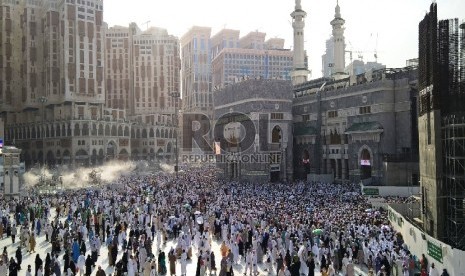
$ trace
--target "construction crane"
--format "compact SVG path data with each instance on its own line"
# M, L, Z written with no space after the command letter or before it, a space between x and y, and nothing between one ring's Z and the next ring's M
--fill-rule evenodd
M146 24L146 29L147 31L149 27L149 23L152 21L149 20L140 24L142 25Z
M376 38L375 47L373 51L365 50L354 50L352 45L350 41L348 41L348 42L350 46L350 50L347 50L344 52L349 53L350 61L351 62L353 62L353 55L354 53L357 54L358 59L362 61L363 61L365 54L373 54L373 56L376 63L378 60L378 49L377 51L378 45L378 35L377 33Z

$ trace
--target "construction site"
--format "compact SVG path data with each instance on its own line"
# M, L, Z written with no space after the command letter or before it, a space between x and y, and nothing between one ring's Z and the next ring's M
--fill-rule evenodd
M419 26L419 83L420 98L419 127L420 163L421 205L421 219L416 219L423 230L428 234L454 248L465 250L465 114L464 110L465 102L465 23L457 18L437 21L437 5L433 3L429 12Z

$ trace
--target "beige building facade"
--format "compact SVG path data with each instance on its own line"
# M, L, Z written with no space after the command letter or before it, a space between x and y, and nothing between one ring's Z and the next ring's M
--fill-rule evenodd
M103 21L103 0L12 1L4 0L0 2L0 33L0 112L5 122L5 143L22 149L21 158L29 166L39 163L78 165L95 165L111 159L164 159L172 156L175 131L172 120L172 102L165 97L167 115L154 119L159 113L158 109L136 111L135 80L146 78L145 82L141 80L139 85L152 95L154 91L148 91L148 87L155 84L148 75L139 76L140 72L148 71L150 60L160 59L160 55L151 59L148 54L139 60L133 56L135 52L134 42L127 38L134 34L126 30L127 36L109 37L105 35L107 28ZM155 66L152 75L160 78L159 83L163 83L167 92L179 83L179 60L176 56L178 41L174 38L169 42L172 52ZM159 97L139 97L139 103L164 106L160 103L161 93ZM139 62L144 69L132 70ZM112 32L119 35L125 30L119 29ZM165 48L156 46L160 52L168 52ZM105 72L105 66L113 69ZM145 40L137 45L140 49Z
M213 109L212 91L211 62L210 40L211 34L211 28L205 27L193 26L188 32L181 37L182 82L183 111L190 112L194 111L203 112L211 116Z

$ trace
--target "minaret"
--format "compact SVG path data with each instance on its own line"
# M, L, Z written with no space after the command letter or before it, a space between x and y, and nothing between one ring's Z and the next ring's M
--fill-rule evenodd
M290 14L293 20L294 40L294 45L293 70L291 73L292 81L293 85L301 84L307 80L309 72L305 63L304 37L304 30L305 24L304 19L306 16L306 12L302 10L301 4L301 0L295 0L295 10Z
M335 10L335 14L334 18L330 23L332 26L332 37L334 44L334 52L333 59L334 57L333 66L334 68L332 76L337 79L343 78L347 76L344 72L345 64L345 47L344 30L344 26L345 20L341 17L340 8L338 4L338 0L337 0L337 4Z

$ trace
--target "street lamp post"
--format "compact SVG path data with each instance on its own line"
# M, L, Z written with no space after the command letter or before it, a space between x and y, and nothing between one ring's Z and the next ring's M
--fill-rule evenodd
M45 131L45 105L48 100L45 96L42 96L38 98L39 101L42 105L42 126L41 130L42 142L42 164L41 175L40 180L42 185L46 184L45 177Z
M178 99L180 96L179 92L171 92L170 95L173 98L175 107L175 118L176 123L175 142L175 163L176 161L175 170L176 178L178 178L179 165L178 154L178 138L179 134L178 106Z

